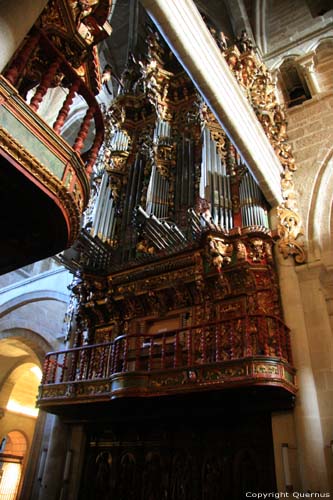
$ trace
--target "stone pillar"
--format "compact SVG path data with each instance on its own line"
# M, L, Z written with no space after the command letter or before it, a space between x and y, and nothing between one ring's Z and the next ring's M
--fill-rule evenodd
M4 68L11 58L37 19L47 3L47 0L18 0L10 2L4 1L0 1L0 72L2 72Z
M318 394L311 359L311 349L305 316L307 312L304 302L294 262L290 257L285 260L278 252L276 258L278 269L281 297L285 320L291 331L291 340L294 363L297 370L297 378L299 390L296 397L296 404L294 412L294 417L297 440L296 446L300 468L300 481L301 491L324 492L329 492L328 477L326 467L323 433L320 416L320 408L318 400Z
M19 498L23 500L33 498L37 498L38 494L39 485L37 476L39 463L41 455L42 449L47 446L50 431L52 427L53 415L47 414L44 411L40 410L36 424L33 440L31 444L28 461L24 473L24 477Z
M55 417L52 433L46 459L44 471L41 481L40 492L37 500L59 500L61 497L61 492L63 484L63 477L66 457L66 453L68 449L68 427L61 421L59 417Z
M68 477L65 477L65 480L63 484L63 493L62 500L74 500L79 499L79 495L81 483L82 470L85 457L86 435L84 431L84 427L81 425L73 425L71 428L71 435L69 447L70 459L71 462L68 466Z
M318 82L313 58L313 53L307 56L297 60L302 68L304 76L312 97L321 92L320 91L320 87Z
M312 368L315 382L320 415L323 440L322 446L326 462L326 468L330 481L330 491L333 495L333 476L332 472L333 464L333 457L330 444L333 439L333 368L332 363L333 345L332 326L329 308L330 304L328 299L332 298L333 289L332 274L319 260L296 268L298 278L305 312L306 310L305 318Z

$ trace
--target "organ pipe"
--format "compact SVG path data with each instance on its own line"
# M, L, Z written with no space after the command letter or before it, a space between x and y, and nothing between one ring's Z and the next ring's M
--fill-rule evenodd
M169 182L167 178L161 174L155 165L153 165L147 193L146 210L149 215L153 214L159 218L166 218L168 213L169 184Z
M91 233L93 237L97 237L103 241L110 241L110 221L113 220L115 213L115 209L114 200L111 189L109 185L109 178L106 172L103 175L97 199L95 207L92 218L92 226Z
M211 215L215 226L228 230L233 227L232 204L231 195L230 178L226 172L225 160L221 158L218 152L216 143L212 138L208 128L204 127L202 135L203 139L202 152L201 176L199 196L207 200L210 206Z
M268 227L267 205L257 183L255 181L250 172L246 172L243 177L240 186L240 201L242 221L243 226L259 226Z

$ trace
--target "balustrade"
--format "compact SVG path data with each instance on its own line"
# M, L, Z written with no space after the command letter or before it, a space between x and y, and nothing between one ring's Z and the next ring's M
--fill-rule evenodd
M53 130L60 135L72 106L74 98L78 95L84 100L87 106L87 110L80 127L73 148L81 158L86 167L86 172L89 177L94 162L104 137L104 124L102 114L94 95L61 53L47 37L36 29L31 35L4 74L5 78L24 95L28 89L22 84L22 73L24 76L24 68L29 67L34 64L34 60L42 61L43 67L39 82L35 82L36 90L30 102L30 107L37 112L48 90L63 82L64 87L70 89L53 125ZM93 133L92 145L88 151L81 155L81 151L86 147L88 137ZM35 71L34 76L40 72Z
M46 357L42 385L104 379L116 374L134 372L152 372L170 370L178 368L191 368L204 365L258 357L270 359L277 358L292 365L289 335L289 330L278 317L256 314L194 326L172 330L166 332L149 335L142 334L124 335L118 337L112 342L73 348L65 351L49 353Z

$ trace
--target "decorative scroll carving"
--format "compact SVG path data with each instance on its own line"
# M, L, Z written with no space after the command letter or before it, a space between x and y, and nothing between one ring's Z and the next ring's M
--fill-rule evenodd
M237 47L233 46L227 50L225 56L229 66L236 76L255 112L283 167L283 172L281 176L281 187L284 200L278 208L278 216L279 220L278 229L279 240L278 245L281 252L285 258L293 254L297 263L305 262L305 252L303 243L296 241L302 234L300 217L297 210L296 194L292 180L294 172L297 168L292 154L291 147L288 143L286 115L282 107L278 104L275 93L275 86L271 74L255 53L244 32L236 42Z

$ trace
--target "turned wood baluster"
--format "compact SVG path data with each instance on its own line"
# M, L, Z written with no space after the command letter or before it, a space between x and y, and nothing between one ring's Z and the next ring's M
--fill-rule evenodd
M35 111L37 111L43 98L47 91L50 87L60 65L61 62L59 58L53 62L49 67L45 74L42 76L41 81L30 103L30 107Z
M90 368L91 364L91 359L92 349L86 349L85 351L85 355L84 364L82 368L83 370L83 374L82 372L83 379L89 379Z
M141 346L143 342L143 341L142 337L138 336L137 335L135 342L135 370L140 370L141 368Z
M245 319L245 337L244 356L251 356L252 354L251 338L250 333L250 321L248 316L246 316Z
M121 340L118 340L115 345L114 358L114 373L117 373L120 369L120 348L120 344Z
M80 361L79 364L79 379L81 380L86 378L87 376L87 369L89 357L90 350L85 349L81 349L79 352Z
M102 377L105 359L105 351L103 347L99 347L98 350L97 361L97 365L98 369L96 371L96 378L100 378Z
M56 120L53 125L53 130L54 128L55 132L60 133L61 129L62 128L67 117L72 103L75 95L78 91L80 87L81 83L81 81L78 77L73 83L70 88L69 92L64 102L62 107L59 112L57 117Z
M59 356L55 355L55 359L52 359L52 368L51 372L50 381L51 383L55 383L56 372L58 363L58 357Z
M216 325L215 328L215 344L216 342L215 358L216 362L220 362L221 360L221 340L220 329L219 325Z
M67 354L64 354L63 362L62 364L60 376L60 380L58 380L62 383L65 379L66 370L67 366ZM57 359L57 363L58 365L58 361Z
M66 355L66 363L67 361L67 355L68 357L68 367L70 367L70 370L68 370L68 374L67 381L71 382L71 381L75 380L76 374L76 368L77 362L76 358L77 354L75 352L71 352L67 354Z
M192 330L188 330L186 333L186 339L187 357L187 363L188 367L191 367L192 365Z
M235 359L235 352L234 337L236 322L234 321L236 320L227 322L227 327L229 331L229 341L230 345L229 352L229 358L231 359Z
M200 342L201 340L201 362L202 364L206 363L207 359L206 344L206 332L204 328L203 328L201 332L201 337Z
M50 358L51 357L47 356L44 361L43 366L43 375L42 377L41 384L44 384L48 382L48 377L50 366Z
M13 85L15 86L17 82L18 78L22 73L28 62L30 57L33 53L38 44L41 36L37 34L30 37L17 56L8 70L4 73L4 77Z
M174 368L177 368L179 365L178 353L179 349L179 336L177 331L175 335L174 350Z
M94 106L90 106L87 111L82 123L73 147L74 151L78 152L79 154L84 145L84 142L87 137L91 120L92 119L95 112L95 108Z
M123 351L123 356L122 371L125 372L127 371L128 357L129 340L128 337L126 337Z
M113 375L111 374L115 373L115 362L116 348L116 344L114 341L111 348L110 371L110 375Z
M86 166L86 172L88 176L90 176L95 162L102 142L103 136L103 131L96 133L96 135L92 146L89 152L89 160Z
M162 353L161 351L162 359L162 367L160 368L165 369L166 367L166 339L165 335L163 335L162 340Z
M107 359L105 373L105 378L109 377L111 375L112 367L111 368L112 360L112 351L113 345L109 344L107 347Z
M92 378L92 374L94 359L94 353L93 349L89 349L88 352L89 353L88 356L89 356L87 365L86 374L86 379L89 380Z
M153 353L154 341L153 337L150 337L149 352L148 367L148 371L151 371L153 367Z

